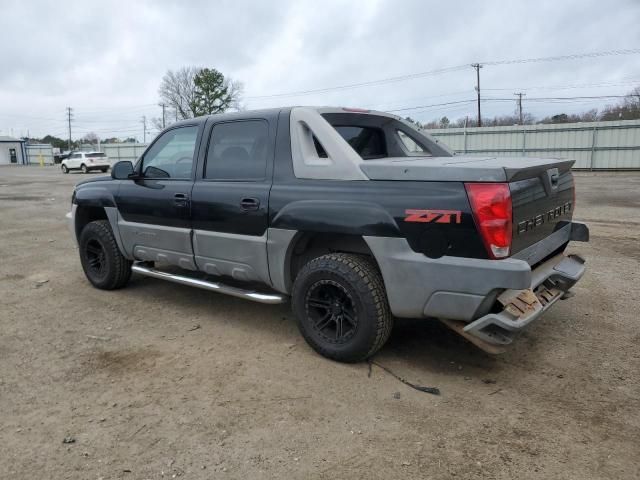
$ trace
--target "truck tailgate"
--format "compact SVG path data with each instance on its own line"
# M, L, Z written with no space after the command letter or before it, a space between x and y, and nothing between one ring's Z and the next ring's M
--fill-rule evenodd
M510 183L510 189L512 198L513 214L512 255L532 245L545 239L571 221L573 213L574 191L574 181L570 170L559 171L553 167L549 173Z

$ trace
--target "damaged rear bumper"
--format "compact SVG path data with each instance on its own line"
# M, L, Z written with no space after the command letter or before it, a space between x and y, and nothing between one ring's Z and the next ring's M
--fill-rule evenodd
M468 324L462 329L466 334L475 336L482 341L497 346L503 346L511 343L516 333L538 318L554 304L564 296L583 275L585 270L584 259L577 255L569 255L559 254L548 260L533 270L530 288L518 290L511 289L503 291L497 298L497 305L501 306L502 310L496 313L489 313Z
M405 239L385 237L364 237L375 258L382 273L391 310L397 318L436 318L489 353L498 353L513 340L515 334L547 311L556 301L567 295L568 290L584 275L584 260L576 255L554 254L570 241L589 241L589 231L586 224L571 222L547 238L509 258L501 260L476 259L445 256L438 258L429 258L412 250Z

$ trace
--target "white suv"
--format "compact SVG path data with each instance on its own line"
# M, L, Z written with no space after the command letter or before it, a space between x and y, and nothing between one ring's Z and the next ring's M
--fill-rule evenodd
M61 166L62 172L66 174L71 170L81 170L83 173L87 173L92 170L100 170L106 173L110 166L109 158L102 152L72 152L69 157L62 161Z

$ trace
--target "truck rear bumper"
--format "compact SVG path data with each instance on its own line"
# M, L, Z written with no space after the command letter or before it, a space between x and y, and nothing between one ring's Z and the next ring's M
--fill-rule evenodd
M531 268L527 262L520 259L488 260L445 256L435 259L413 251L404 238L372 237L364 237L380 268L383 278L391 311L395 316L405 318L434 317L466 321L470 321L488 313L498 294L506 289L526 289L531 285L532 277Z
M509 344L513 334L540 316L578 281L584 272L584 260L576 256L556 255L533 269L525 259L509 258L502 260L486 260L444 256L435 260L412 250L404 238L364 237L375 257L383 277L391 310L394 316L408 318L432 317L454 321L464 328L464 333L497 345ZM566 229L566 236L554 249L571 240L588 242L588 228L581 224L572 225Z
M533 270L531 286L526 289L507 289L497 297L497 304L502 309L498 312L485 315L470 323L463 328L465 332L493 345L506 345L512 342L514 334L523 329L530 323L538 318L554 304L564 296L583 275L585 270L584 260L580 256L559 254L555 256Z
M109 169L111 165L108 163L89 163L85 165L87 169L89 171L99 170Z

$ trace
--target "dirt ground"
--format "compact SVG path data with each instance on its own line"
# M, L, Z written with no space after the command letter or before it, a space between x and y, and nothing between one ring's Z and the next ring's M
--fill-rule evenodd
M85 177L80 174L63 175L54 167L2 167L0 177L0 479L183 479L354 478L640 479L640 302L638 298L640 254L640 173L577 173L577 218L590 224L591 243L571 245L571 251L585 255L589 269L570 300L561 302L520 337L508 352L496 358L486 355L435 321L398 321L388 344L374 359L410 382L440 388L439 397L411 389L377 366L337 364L314 354L298 333L288 305L266 306L135 275L127 289L110 292L96 290L86 281L65 222L73 185Z

